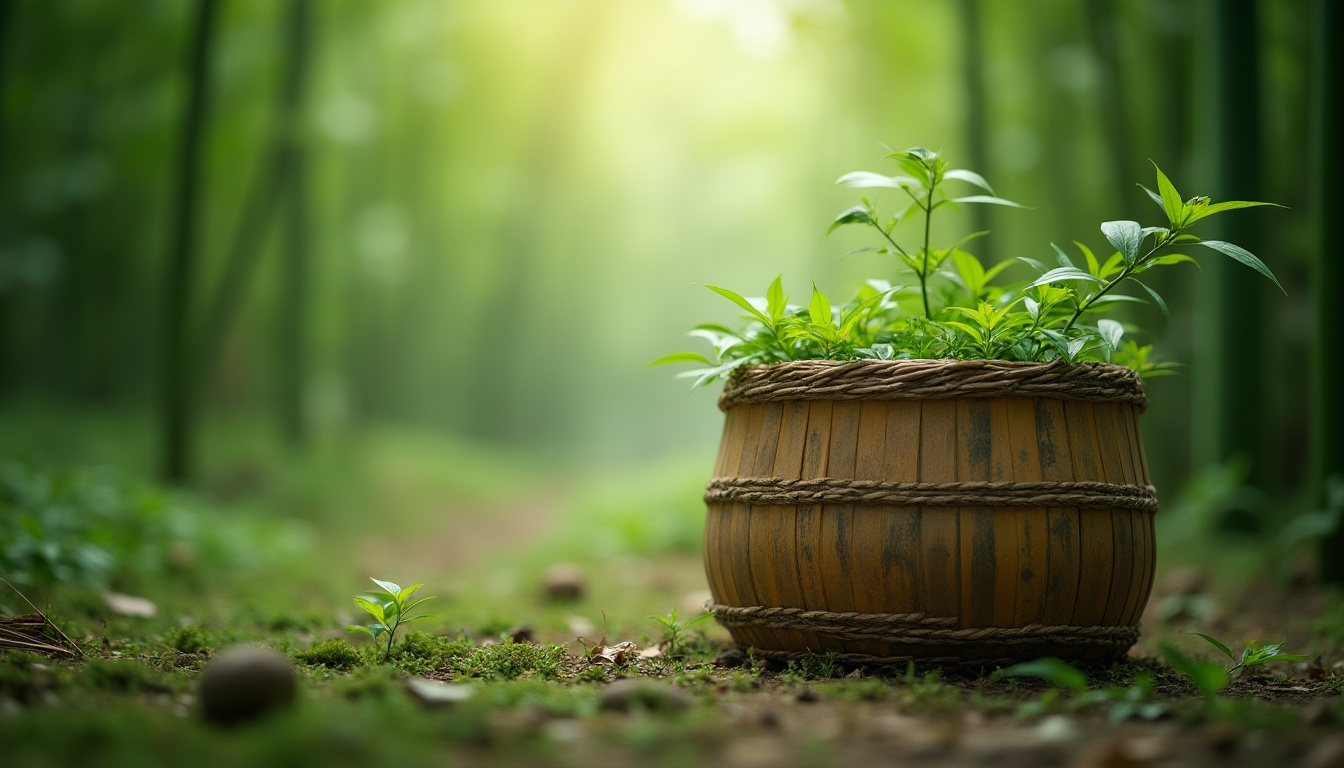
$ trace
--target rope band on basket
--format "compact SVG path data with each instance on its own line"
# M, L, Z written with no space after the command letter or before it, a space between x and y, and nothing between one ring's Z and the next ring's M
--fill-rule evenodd
M846 361L812 360L739 368L730 376L719 399L719 407L725 411L737 405L792 400L856 400L941 399L959 397L1046 397L1071 400L1127 402L1144 411L1147 402L1140 376L1128 367L1096 362L1066 363L1028 363L993 360L866 360Z
M826 652L827 657L842 664L855 665L902 665L910 663L944 666L973 667L1006 666L1023 660L1006 656L974 659L968 659L956 656L876 656L867 654ZM782 662L802 660L818 654L808 651L784 651L738 646L757 658Z
M973 644L1016 645L1050 643L1127 649L1137 641L1140 631L1138 626L1053 626L1034 624L1022 627L979 627L957 628L958 619L954 617L930 617L920 613L894 614L873 614L759 606L744 607L710 604L717 621L727 628L753 628L809 631L828 635L840 640L869 641L907 645L969 645Z
M1128 509L1156 512L1158 505L1155 488L1150 485L1129 485L1089 481L1071 482L1001 482L979 481L945 482L891 482L829 478L790 480L770 476L766 478L718 478L710 482L704 495L704 502L784 506L828 504L926 506L1003 506L1096 509Z

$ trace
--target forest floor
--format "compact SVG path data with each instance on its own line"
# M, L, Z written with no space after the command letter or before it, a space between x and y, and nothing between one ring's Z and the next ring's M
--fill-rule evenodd
M284 514L287 528L239 527L237 552L206 535L175 534L160 565L114 569L104 581L36 583L24 590L83 648L83 659L0 650L0 765L575 765L793 765L1344 766L1344 597L1313 587L1297 565L1268 568L1264 554L1239 556L1227 545L1165 554L1139 643L1122 663L1082 669L1085 681L997 676L992 669L846 667L823 655L784 666L758 663L733 650L726 631L708 621L690 626L675 650L655 617L676 609L684 625L708 597L697 547L702 457L672 462L620 481L559 482L543 473L526 482L527 469L493 466L472 454L391 436L360 453L354 473L348 456L328 457L319 471L223 461L207 478L207 498L187 501L203 531ZM239 643L267 646L284 657L298 678L297 701L240 726L220 727L206 718L200 687L203 671ZM350 596L370 587L367 576L424 584L432 617L401 629L391 661L345 626L360 620ZM1253 639L1309 658L1255 667L1205 696L1172 663L1168 644L1187 659L1221 661L1194 630L1222 639L1236 652ZM108 596L128 592L149 602L153 616ZM9 616L29 610L9 593L0 602Z

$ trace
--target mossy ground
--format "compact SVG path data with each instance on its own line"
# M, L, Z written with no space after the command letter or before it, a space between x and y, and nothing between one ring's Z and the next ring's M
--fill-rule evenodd
M165 552L152 568L119 567L102 583L38 583L23 590L84 648L86 658L75 662L15 651L0 651L0 765L477 765L671 765L988 764L1291 765L1344 752L1344 598L1294 580L1294 567L1267 568L1264 552L1234 545L1166 553L1140 644L1127 662L1088 670L1091 689L1129 689L1147 675L1160 718L1115 720L1115 701L1084 699L1033 679L995 679L988 670L851 668L821 656L788 666L714 664L729 637L713 623L697 624L680 659L635 657L618 666L589 660L585 652L601 641L657 646L663 629L647 617L674 609L692 618L705 586L698 552L700 487L712 457L689 457L617 481L564 479L525 461L479 455L405 435L379 434L359 448L325 448L300 461L276 459L241 491L225 482L190 503L199 521L268 516L291 527L229 527L259 537L175 560ZM201 670L223 647L259 643L287 656L298 672L300 693L296 706L251 725L224 730L204 722L196 695ZM1284 640L1286 650L1311 654L1313 664L1275 666L1238 680L1210 703L1158 657L1161 642L1174 642L1187 654L1208 656L1209 646L1182 631L1194 629L1237 643ZM367 576L424 584L431 618L402 628L391 653L343 627L361 619L350 597L371 587ZM611 681L645 677L686 692L689 707L639 700L603 705ZM544 572L559 561L573 563L584 573L586 588L577 601L550 600L543 591ZM471 686L471 698L450 705L426 706L407 689L412 676ZM148 618L115 615L104 602L109 588L152 600L158 613ZM12 594L0 600L11 616L27 608ZM221 458L210 477L241 477ZM287 543L270 551L265 535L283 535Z

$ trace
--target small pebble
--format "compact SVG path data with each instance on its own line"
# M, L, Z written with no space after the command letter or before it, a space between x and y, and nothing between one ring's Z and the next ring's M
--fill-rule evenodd
M553 566L547 570L543 578L543 588L545 596L552 601L563 602L570 602L580 600L586 592L586 582L583 572L575 565L567 563L562 563Z
M415 677L407 680L407 688L412 697L422 704L430 707L455 704L466 701L474 695L474 690L471 686L458 684L449 684L430 679Z
M530 643L534 641L534 631L532 627L524 625L511 628L507 631L507 636L516 643Z
M1221 755L1229 755L1235 752L1239 746L1242 730L1228 723L1217 723L1205 729L1204 740L1210 750Z
M713 662L715 666L731 668L744 666L747 659L745 652L739 647L735 645L731 645L718 651Z
M222 651L204 668L199 684L199 699L205 720L220 725L233 725L256 719L273 711L290 706L295 699L297 687L296 674L285 657L271 650L247 646L237 646Z
M820 697L812 687L804 687L796 694L795 699L797 702L804 703L814 703L820 700Z
M1035 742L1044 745L1051 745L1066 744L1077 739L1078 731L1071 719L1062 715L1053 715L1044 718L1034 730L1032 735Z
M767 709L761 711L758 716L758 722L761 727L768 729L776 729L780 727L780 720L777 714L772 710Z
M693 703L691 696L678 687L650 680L638 678L619 679L607 685L603 690L599 699L600 707L605 710L628 712L637 709L666 712L689 709Z

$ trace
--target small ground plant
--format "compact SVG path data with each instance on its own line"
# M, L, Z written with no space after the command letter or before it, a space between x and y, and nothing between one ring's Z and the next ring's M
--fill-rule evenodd
M712 611L704 613L694 618L684 622L680 622L675 607L665 616L654 616L646 617L656 622L663 628L663 636L662 641L666 654L669 658L674 657L683 649L686 643L686 635L690 627L709 618L714 615Z
M1083 242L1075 242L1077 257L1052 244L1052 265L1023 256L987 267L964 246L986 232L971 233L950 246L938 247L931 240L933 214L948 206L983 204L1023 207L997 195L979 173L951 167L936 151L918 147L890 155L902 172L892 176L864 171L845 174L836 183L854 188L896 189L903 197L895 215L882 214L869 198L838 215L829 229L855 225L873 231L879 244L857 250L878 252L895 260L894 280L869 279L850 302L838 305L814 285L805 307L790 304L780 276L771 283L763 298L749 298L719 286L705 285L743 310L746 324L738 328L712 323L699 325L690 333L710 342L712 353L682 352L662 357L650 364L689 363L703 366L681 375L695 378L695 386L705 385L743 366L801 360L907 359L912 358L995 359L1014 361L1107 361L1126 365L1149 377L1167 372L1171 365L1150 361L1151 348L1125 339L1126 325L1101 314L1121 302L1152 302L1168 315L1166 301L1140 278L1155 267L1195 261L1186 251L1196 245L1229 257L1279 283L1263 261L1234 243L1202 239L1187 231L1198 222L1223 211L1274 204L1248 201L1211 202L1205 195L1183 198L1159 167L1156 171L1157 191L1143 189L1161 209L1165 220L1150 227L1131 220L1104 221L1099 228L1113 252L1097 255ZM993 281L1017 263L1037 272L1033 279L1000 285ZM978 194L952 195L946 189L958 184ZM1136 296L1120 292L1121 287L1141 289Z
M382 591L352 598L357 605L376 620L372 625L351 625L346 628L355 631L366 632L375 640L386 633L387 643L383 661L390 660L396 630L403 624L423 618L428 618L428 614L406 615L415 607L432 598L432 596L410 601L411 595L424 585L416 584L404 589L395 583L372 578L370 579L380 587Z
M1111 685L1089 691L1088 676L1082 671L1058 659L1047 657L998 670L992 677L996 679L1009 678L1036 678L1045 680L1058 687L1044 693L1040 699L1021 705L1018 709L1019 717L1027 717L1043 713L1058 705L1065 709L1073 711L1096 707L1105 708L1112 723L1130 719L1154 720L1169 713L1168 705L1154 699L1153 677L1145 673L1136 674L1129 686ZM1059 701L1059 688L1073 695L1067 700Z

